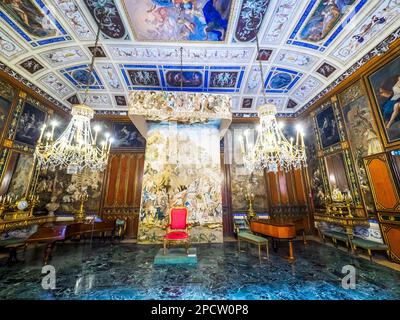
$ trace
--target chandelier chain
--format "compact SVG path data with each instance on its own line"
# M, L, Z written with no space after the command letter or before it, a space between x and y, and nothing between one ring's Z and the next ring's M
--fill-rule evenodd
M93 72L94 68L94 64L97 52L98 44L99 41L101 28L100 24L99 22L94 47L92 54L91 64L90 65L88 77L86 85L85 94L83 102L85 105L88 98L88 95Z

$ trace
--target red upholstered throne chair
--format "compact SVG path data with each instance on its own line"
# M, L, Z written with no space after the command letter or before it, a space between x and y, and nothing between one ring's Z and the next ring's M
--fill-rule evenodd
M169 221L163 243L164 245L164 255L166 254L167 248L170 242L177 243L185 243L186 253L188 253L190 243L187 220L188 216L188 211L186 207L176 207L171 209L169 215Z

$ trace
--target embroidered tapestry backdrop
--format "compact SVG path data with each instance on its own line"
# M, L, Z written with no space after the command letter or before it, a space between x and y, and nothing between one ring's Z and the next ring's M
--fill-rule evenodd
M222 242L222 204L221 189L222 177L220 163L220 149L219 122L215 121L207 124L177 125L165 123L158 124L154 123L150 124L147 139L143 180L138 239L140 243L160 242L165 234L163 227L167 224L170 207L184 206L188 208L189 213L188 222L192 224L190 231L190 242Z
M363 157L379 153L383 151L374 122L372 114L368 104L368 100L364 92L361 87L361 83L357 82L342 93L339 97L342 107L346 127L351 146L352 153L355 160L355 166L366 206L368 212L374 212L374 203L363 161Z

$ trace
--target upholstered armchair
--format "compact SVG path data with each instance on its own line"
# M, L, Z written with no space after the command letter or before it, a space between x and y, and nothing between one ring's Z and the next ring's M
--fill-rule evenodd
M168 246L170 242L178 243L181 242L185 244L186 252L187 254L189 247L190 243L188 229L189 225L187 223L188 215L188 211L186 207L176 207L171 209L169 215L169 221L163 243L164 245L164 255L166 254Z

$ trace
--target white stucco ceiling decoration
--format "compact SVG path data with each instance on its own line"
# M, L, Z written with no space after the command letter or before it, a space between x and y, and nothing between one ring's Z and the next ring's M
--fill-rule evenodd
M262 90L266 92L267 100L276 104L280 115L296 114L305 105L359 59L400 26L400 0L183 0L38 0L10 1L0 0L0 60L66 106L82 99L88 79L91 87L88 103L98 111L126 111L129 90L158 90L173 91L180 90L181 79L180 64L180 47L183 46L183 91L231 93L234 113L253 113L264 100ZM88 71L97 29L95 21L101 22L101 37L93 76L89 80ZM260 78L258 59L262 61L265 79ZM257 52L254 38L258 31L261 49Z

